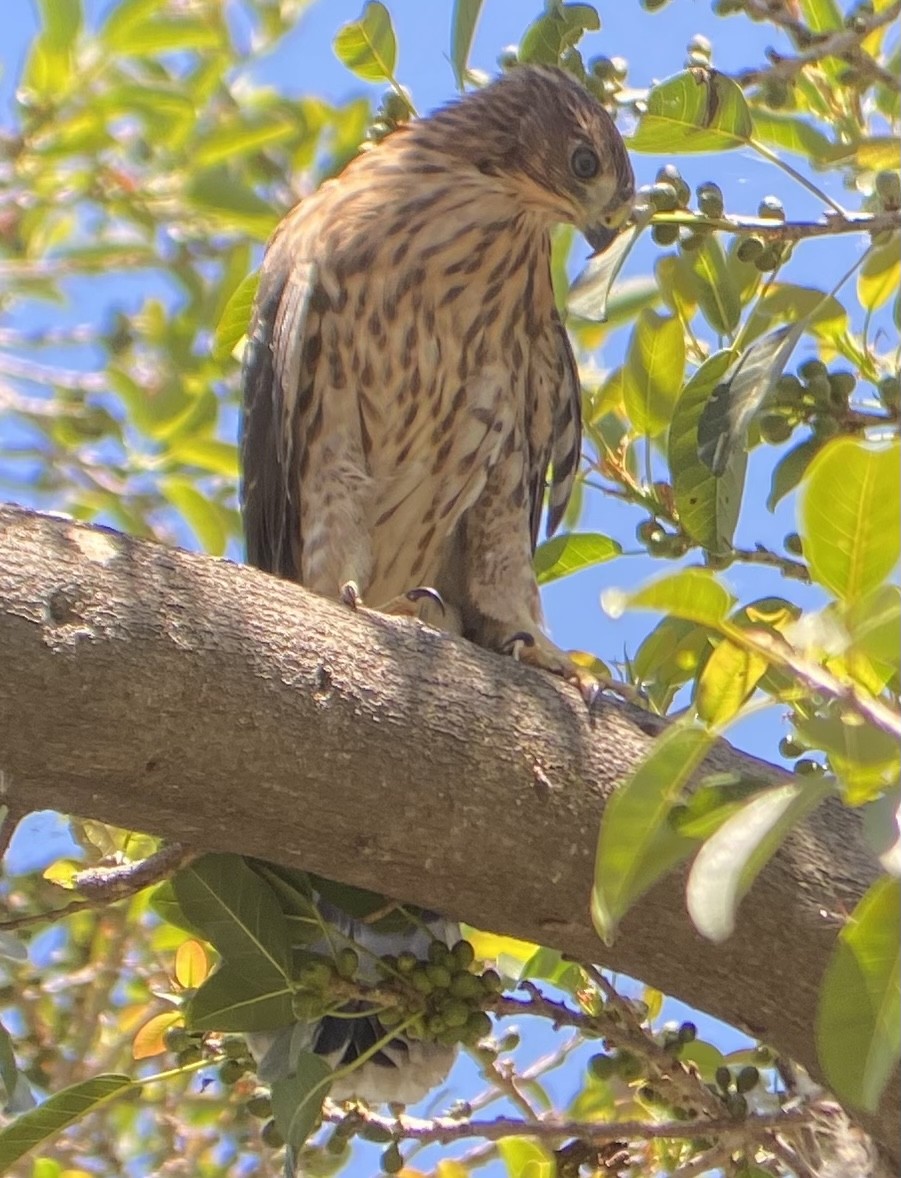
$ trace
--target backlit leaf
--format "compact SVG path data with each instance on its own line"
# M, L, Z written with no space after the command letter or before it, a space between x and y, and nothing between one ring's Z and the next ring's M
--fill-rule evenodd
M653 87L647 96L647 109L641 116L637 130L627 142L632 150L664 154L696 152L715 152L740 147L748 143L753 131L751 115L741 89L732 79L714 70L694 69L679 74Z
M397 50L396 39L390 14L384 5L376 0L371 0L365 6L360 20L344 25L335 37L333 44L335 53L341 62L360 77L368 81L381 82L393 80Z
M546 584L582 570L607 561L622 553L622 547L618 542L604 535L596 533L568 533L553 538L539 545L534 554L533 563L539 584Z
M36 1146L53 1137L82 1117L128 1091L139 1087L126 1075L102 1074L59 1091L38 1106L20 1115L0 1132L0 1172L6 1172L9 1167Z
M483 0L454 0L451 40L451 60L458 89L463 90L468 59Z
M681 322L673 316L663 316L649 307L641 312L631 337L624 373L623 392L626 409L632 423L637 432L651 436L657 435L668 425L680 388L685 362L684 332Z

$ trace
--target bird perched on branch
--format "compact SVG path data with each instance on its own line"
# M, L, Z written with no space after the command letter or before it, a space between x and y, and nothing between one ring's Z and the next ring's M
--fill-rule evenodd
M521 661L558 673L590 696L595 682L545 635L532 560L546 493L548 533L557 529L567 504L581 458L580 383L572 350L555 304L550 267L550 229L561 221L578 227L596 251L606 248L631 212L635 186L626 150L609 114L573 77L559 70L523 66L423 119L402 126L291 211L278 228L265 255L244 361L243 510L249 563L348 604L411 614L442 606L437 622L492 650L514 653Z

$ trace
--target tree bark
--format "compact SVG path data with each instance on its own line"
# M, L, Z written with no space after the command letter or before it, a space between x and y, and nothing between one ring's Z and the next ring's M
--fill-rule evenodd
M8 798L18 810L48 807L208 848L259 856L441 911L480 927L534 941L632 975L763 1040L819 1076L812 1028L817 990L843 913L851 909L878 872L854 814L837 803L824 804L776 855L742 905L735 934L724 945L709 944L696 933L685 911L684 872L668 878L634 906L611 949L600 945L588 909L597 830L606 797L645 755L666 722L617 700L604 699L591 722L577 692L558 681L423 625L345 608L251 569L125 537L113 531L7 506L0 511L0 758ZM858 1118L879 1144L889 1173L898 1173L897 1078L878 1115ZM781 781L786 774L721 742L702 767Z

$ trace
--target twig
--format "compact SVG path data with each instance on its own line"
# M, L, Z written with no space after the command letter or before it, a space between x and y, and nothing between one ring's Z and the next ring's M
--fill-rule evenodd
M747 216L724 216L716 218L707 217L685 210L663 213L655 213L650 225L671 224L693 229L714 230L735 234L753 234L767 241L796 242L806 239L862 232L874 234L901 229L901 211L885 211L875 214L835 213L816 221L785 221Z

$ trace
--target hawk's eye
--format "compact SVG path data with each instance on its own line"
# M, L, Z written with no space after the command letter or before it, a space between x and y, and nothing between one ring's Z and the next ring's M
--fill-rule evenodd
M579 180L589 180L594 178L599 171L600 163L597 155L592 149L586 146L579 146L573 151L570 161L570 165L573 173Z

